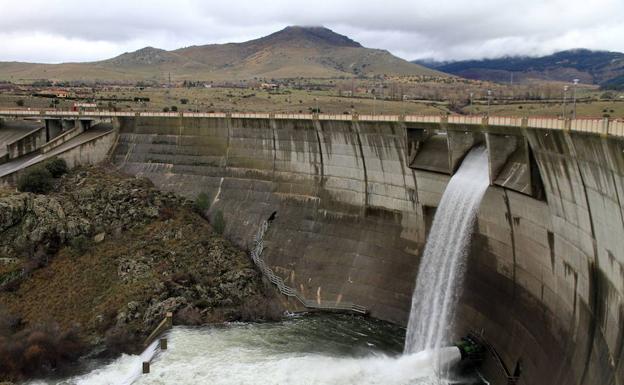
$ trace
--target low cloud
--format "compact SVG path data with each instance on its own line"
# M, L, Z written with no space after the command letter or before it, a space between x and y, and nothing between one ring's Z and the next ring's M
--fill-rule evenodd
M173 49L189 45L243 41L265 35L289 25L324 25L349 36L369 47L386 49L405 59L432 58L443 60L468 59L509 55L541 55L564 49L583 48L624 51L624 0L594 0L590 2L577 0L458 0L436 1L426 0L392 0L370 3L352 0L317 0L312 2L270 1L233 0L226 2L191 0L164 1L154 0L91 2L72 0L45 1L39 0L25 0L21 2L4 2L0 5L3 19L0 29L0 60L45 62L86 61L104 59L149 45L166 49Z

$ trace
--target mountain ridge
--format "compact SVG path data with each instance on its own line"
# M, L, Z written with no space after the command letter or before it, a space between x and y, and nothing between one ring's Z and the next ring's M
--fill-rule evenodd
M532 57L528 56L506 56L493 59L471 60L439 62L427 60L417 60L412 62L434 69L451 74L477 80L487 80L499 82L509 82L513 76L514 81L519 82L536 80L559 81L571 81L577 78L583 83L600 85L604 88L608 88L624 76L624 53L609 51L592 50L580 48L570 50L560 51L550 55Z
M172 50L165 50L149 46L132 52L127 52L106 60L82 63L45 64L10 62L0 62L0 79L102 80L149 80L162 81L171 74L172 79L183 80L226 80L260 78L284 78L303 77L320 78L389 75L422 75L443 77L447 75L401 59L384 50L367 48L350 38L323 27L290 26L266 36L240 43L195 45Z

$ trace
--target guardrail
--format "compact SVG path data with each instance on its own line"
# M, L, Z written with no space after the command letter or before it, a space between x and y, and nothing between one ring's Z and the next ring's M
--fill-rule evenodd
M79 119L125 117L158 117L175 118L186 117L209 118L256 119L336 120L341 121L401 122L444 124L476 125L480 126L487 125L536 128L560 130L568 130L616 136L624 136L624 119L595 118L564 119L545 117L516 117L461 115L386 115L328 114L262 113L215 112L211 113L191 112L146 112L124 111L80 111L46 110L1 109L0 116L17 117L58 118L74 118Z
M146 374L150 372L150 365L155 355L158 348L161 350L167 350L167 339L159 338L158 345L151 348L150 346L160 337L168 330L172 328L173 324L173 315L171 312L167 312L165 317L146 339L144 342L144 346L146 349L147 355L145 361L142 362L142 373ZM148 350L153 349L153 352Z
M264 221L258 231L254 238L254 246L250 253L253 261L267 279L276 286L282 294L296 299L305 307L311 309L337 311L344 311L362 314L369 313L365 307L348 302L326 301L315 301L307 299L296 290L285 283L283 279L275 274L270 267L269 268L261 257L262 252L264 248L264 236L269 225L268 221Z

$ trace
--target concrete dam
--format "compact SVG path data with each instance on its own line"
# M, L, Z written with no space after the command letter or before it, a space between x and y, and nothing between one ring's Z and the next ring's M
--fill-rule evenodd
M373 317L406 326L420 262L436 210L449 181L473 147L486 146L489 184L479 207L453 328L454 338L474 332L487 341L491 358L484 361L483 373L491 384L624 384L624 212L621 201L624 196L624 122L603 120L589 122L530 118L330 116L227 114L200 114L118 113L112 117L115 136L109 135L97 153L109 153L115 166L133 175L149 177L158 187L193 198L204 192L212 199L210 213L223 212L226 223L225 235L243 247L252 248L252 240L265 220L274 217L263 236L262 259L271 270L311 306L348 304L357 309L365 309ZM299 301L287 300L292 309L302 308Z
M539 120L518 120L518 126L473 118L475 124L455 123L450 119L415 122L406 120L374 121L345 117L302 119L227 116L214 118L118 117L119 136L114 153L114 164L132 174L146 176L162 188L194 198L203 191L213 199L211 211L222 210L227 221L226 235L246 247L260 223L276 211L277 215L265 238L264 259L287 283L311 301L349 302L368 308L371 316L406 325L419 262L432 220L445 187L467 152L478 143L488 145L490 185L480 206L455 326L457 336L476 330L494 347L496 359L484 368L493 384L504 384L516 375L518 384L624 384L624 213L621 201L624 196L624 140L615 135L570 130L566 121L559 127L543 128Z

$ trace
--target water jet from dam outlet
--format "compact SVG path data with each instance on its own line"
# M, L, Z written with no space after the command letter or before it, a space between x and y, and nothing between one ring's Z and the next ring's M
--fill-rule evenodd
M489 185L488 156L486 148L482 146L471 149L458 170L452 177L444 192L439 206L436 212L421 261L413 295L405 345L405 354L426 350L436 350L449 343L449 338L452 327L455 309L462 284L465 270L465 262L469 249L478 209L481 201Z
M471 150L447 186L434 219L421 264L412 301L412 307L403 351L396 348L403 344L401 332L389 332L369 319L348 317L335 319L336 316L315 316L290 318L278 323L258 324L235 323L224 326L190 328L176 327L168 334L169 350L157 355L154 343L140 356L124 355L111 362L101 363L86 373L66 379L38 381L30 384L95 384L183 384L252 385L314 384L319 385L341 384L374 385L436 385L455 382L447 379L445 370L461 360L459 348L450 345L449 336L458 294L461 287L465 261L479 204L489 184L486 148L478 147ZM141 362L154 358L151 373L141 376ZM394 351L383 345L394 338ZM471 383L471 379L462 379L460 383Z

